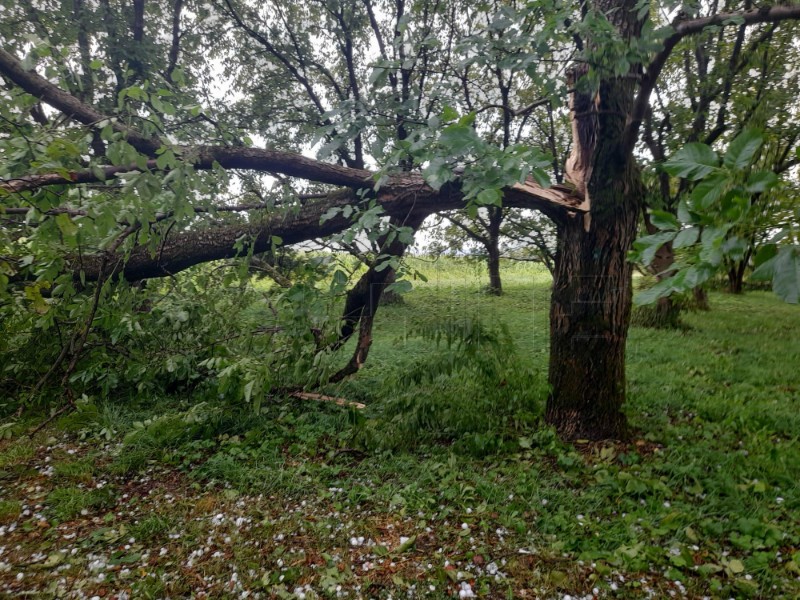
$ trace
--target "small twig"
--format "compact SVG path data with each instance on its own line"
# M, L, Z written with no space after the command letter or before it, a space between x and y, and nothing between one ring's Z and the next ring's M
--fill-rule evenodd
M331 402L341 406L346 406L358 409L365 409L366 405L365 404L340 398L314 393L305 392L294 392L289 396L304 400L313 400L323 402Z
M77 408L73 400L69 398L69 402L62 407L34 429L28 434L29 438L33 438L37 433L43 429L57 418L61 416L67 412L71 412Z

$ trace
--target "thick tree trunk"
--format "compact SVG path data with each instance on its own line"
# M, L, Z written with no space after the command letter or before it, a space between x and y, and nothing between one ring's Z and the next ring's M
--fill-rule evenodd
M584 231L583 219L577 216L561 226L552 295L550 321L550 355L549 380L551 391L547 404L546 421L555 426L563 439L624 439L627 434L627 420L621 409L625 399L625 349L631 309L631 284L632 266L627 260L627 254L636 235L637 210L634 198L626 198L614 215L601 219L594 218L589 232ZM616 189L608 192L624 195L624 190L610 182Z
M634 323L638 325L655 328L672 329L679 327L680 321L681 304L670 296L659 299L655 305L638 307L634 315ZM671 242L661 246L657 251L654 258L649 267L650 272L660 281L675 274L673 268L675 257ZM651 234L658 230L647 221L647 231Z
M706 311L710 310L710 306L707 291L702 286L698 286L693 289L694 309L702 311Z
M500 253L495 240L493 245L488 250L488 257L487 261L489 277L489 283L488 290L490 294L499 296L502 295L502 285L500 271Z
M493 295L502 295L502 285L500 271L500 251L499 247L500 233L500 228L504 217L502 208L498 207L489 207L489 219L487 231L487 263L489 279L488 292Z
M604 79L594 92L574 91L570 99L573 131L573 148L567 167L567 177L591 208L589 215L567 217L559 223L557 256L551 303L549 381L551 390L546 409L546 420L555 427L563 440L621 438L628 436L627 420L621 409L626 395L625 351L632 301L632 264L626 259L637 233L639 210L644 197L644 187L625 136L627 116L631 114L634 95L633 77ZM595 1L591 3L605 14L624 37L638 35L639 26L633 0L620 2ZM578 64L572 74L576 82L588 67Z

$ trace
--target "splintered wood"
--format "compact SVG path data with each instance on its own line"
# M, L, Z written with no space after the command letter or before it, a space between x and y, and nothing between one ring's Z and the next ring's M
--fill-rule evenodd
M293 397L304 400L311 400L323 402L329 402L334 403L340 406L345 406L358 409L362 409L366 408L366 405L362 403L351 401L341 398L319 394L306 392L296 392L290 395Z

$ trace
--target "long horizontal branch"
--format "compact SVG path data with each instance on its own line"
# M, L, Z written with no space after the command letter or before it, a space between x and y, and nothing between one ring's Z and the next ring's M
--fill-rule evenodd
M237 256L249 250L255 253L267 251L272 247L275 237L279 237L285 246L335 234L352 226L354 222L341 211L322 222L323 215L330 214L332 209L343 209L358 202L359 198L355 191L346 189L306 203L296 210L287 209L253 217L249 223L226 225L167 234L154 255L148 247L136 246L127 255L121 251L110 256L106 251L72 258L68 268L77 273L82 271L86 280L94 280L99 276L101 265L117 264L116 272L130 281L168 276L198 264ZM377 199L387 216L395 217L398 222L419 222L430 214L464 208L465 200L458 183L450 183L437 192L424 184L417 187L409 185L390 191L381 191ZM553 205L536 196L526 193L524 185L508 191L505 204L510 207L550 209ZM573 200L572 212L580 212L576 205ZM564 208L568 206L567 200L563 198ZM554 194L555 190L545 190Z
M711 26L742 25L749 25L800 19L800 4L767 6L740 12L725 12L705 17L686 20L676 20L672 25L673 32L664 40L662 48L646 68L641 80L640 90L635 100L633 109L627 124L624 136L624 145L626 150L632 150L638 138L638 132L647 110L650 96L669 56L680 41L686 37L699 33Z
M294 212L284 211L263 215L249 223L188 231L167 235L154 257L147 248L136 247L126 256L100 253L73 260L72 269L83 271L87 279L97 278L102 264L119 264L123 277L133 280L165 276L203 262L233 257L242 252L241 240L255 252L263 252L272 245L274 236L280 237L284 244L293 244L334 234L352 226L351 221L340 214L321 223L321 216L333 208L343 208L359 201L355 190L374 189L375 173L314 160L297 153L253 148L218 146L178 146L172 150L197 170L209 170L218 165L227 169L243 169L276 174L347 188L322 200L305 204ZM438 191L430 187L419 173L403 173L391 176L382 185L376 199L388 216L416 220L437 212L464 208L465 200L459 182L451 182ZM0 56L0 72L28 92L83 123L93 125L109 119L36 74L25 70L13 56L4 52ZM587 210L573 190L564 186L543 187L530 180L504 189L504 204L513 207L537 209L555 220L564 219L568 214ZM0 181L0 189L7 194L31 191L45 186L82 184L105 181L122 174L139 171L139 166L105 166L63 174L45 173ZM152 155L160 146L160 141L147 138L130 128L117 124L117 128L139 151ZM146 169L157 170L157 162L149 161Z
M300 154L253 148L231 147L200 147L187 150L188 156L196 155L193 165L197 170L210 170L216 164L228 169L242 169L281 174L317 182L356 189L371 189L376 175L369 171L351 168L310 159ZM554 218L568 211L586 212L587 208L569 186L555 185L546 189L531 179L522 184L516 184L504 191L504 204L536 209ZM33 190L52 185L68 185L102 182L121 174L140 171L137 165L124 166L110 166L70 172L66 175L52 173L0 180L0 190L9 194ZM405 173L389 177L382 186L383 190L390 192L421 193L429 196L436 193L418 173ZM158 169L155 161L148 161L147 168L154 170Z
M239 169L282 174L288 176L334 185L360 188L364 187L371 188L374 184L373 173L365 170L355 169L308 158L299 153L276 151L267 149L220 146L199 146L197 147L180 147L175 149L198 170L210 170L217 164L226 169ZM60 173L47 173L0 180L0 190L10 193L29 191L53 185L65 185L102 182L122 174L139 171L140 167L136 165L102 166L94 169L76 170L65 175ZM152 160L146 162L147 170L158 170L156 162Z
M19 60L11 54L0 48L0 73L12 81L26 92L36 97L70 117L85 125L95 125L102 122L111 122L114 129L124 134L129 143L141 152L151 155L162 145L160 141L143 135L135 130L99 112L95 108L85 104L67 92L32 71L27 71Z
M198 170L209 170L217 164L227 169L242 169L279 174L331 185L355 188L373 188L375 174L369 171L332 164L309 158L298 153L264 149L220 146L179 146L173 150ZM0 49L0 72L26 91L82 123L92 125L112 119L67 93L34 72L25 70L22 64L12 55ZM125 172L136 171L139 167L131 166L106 166L69 173L66 177L62 174L41 174L0 181L0 189L9 193L28 191L51 185L89 183L103 181ZM519 201L521 195L529 200L536 195L535 206L550 216L563 214L565 209L575 210L579 204L570 188L543 188L532 182L515 186L505 196L512 201ZM153 154L161 145L160 141L148 138L131 128L115 122L115 126L135 148L147 154ZM432 191L417 173L394 176L382 187L391 191L427 188L427 194ZM155 162L149 161L146 168L156 169Z

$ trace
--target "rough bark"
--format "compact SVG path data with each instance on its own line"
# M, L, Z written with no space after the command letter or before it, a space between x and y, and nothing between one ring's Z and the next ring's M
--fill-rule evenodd
M155 252L145 246L136 246L127 252L120 252L110 257L103 253L85 254L66 259L76 275L82 271L83 279L90 281L97 279L100 264L105 260L117 266L117 275L130 281L169 276L201 263L238 256L251 250L255 254L267 251L273 246L273 236L281 237L283 245L290 245L340 232L351 226L353 221L340 214L321 222L321 217L332 208L343 208L359 201L352 190L342 190L325 198L305 203L299 209L278 211L260 216L252 216L249 223L167 233ZM381 189L378 200L388 216L408 220L423 219L431 213L464 208L463 194L457 184L448 185L437 192L426 186L420 177L408 175ZM508 206L533 208L543 203L525 186L516 186L506 192ZM565 190L562 198L570 198ZM554 204L548 209L562 208Z
M625 143L626 125L634 103L634 89L630 78L619 77L601 81L597 91L590 93L575 91L572 95L574 148L570 160L568 178L584 195L591 212L585 216L564 219L559 224L559 238L550 314L551 331L549 381L551 390L546 409L546 419L566 439L626 438L628 430L626 418L621 409L625 399L625 350L632 300L632 266L626 257L637 234L637 222L643 195L641 176ZM600 0L593 2L626 37L637 36L639 27L632 1L610 2Z
M489 280L488 290L490 294L498 296L502 295L502 284L500 270L500 251L499 246L500 232L500 228L503 218L503 210L499 207L492 207L489 211L489 226L487 232L487 261Z
M658 299L654 306L644 306L636 308L635 323L643 326L666 329L674 329L680 326L681 303L669 296ZM671 241L658 248L648 269L659 281L671 277L674 273L675 254ZM659 230L652 225L646 215L645 220L648 234L655 234Z
M500 270L500 255L499 250L496 245L489 245L488 252L487 262L489 278L488 292L492 295L498 296L502 295L502 284Z
M594 189L593 206L610 203L604 214L594 211L590 230L586 232L582 217L572 218L561 224L551 303L550 322L551 330L549 380L551 390L546 409L546 419L566 439L584 439L625 438L628 430L625 415L620 411L625 399L625 350L631 307L631 284L632 266L626 258L636 236L638 205L636 192L638 174L629 166L607 171L608 178L603 189L595 177L588 189Z

